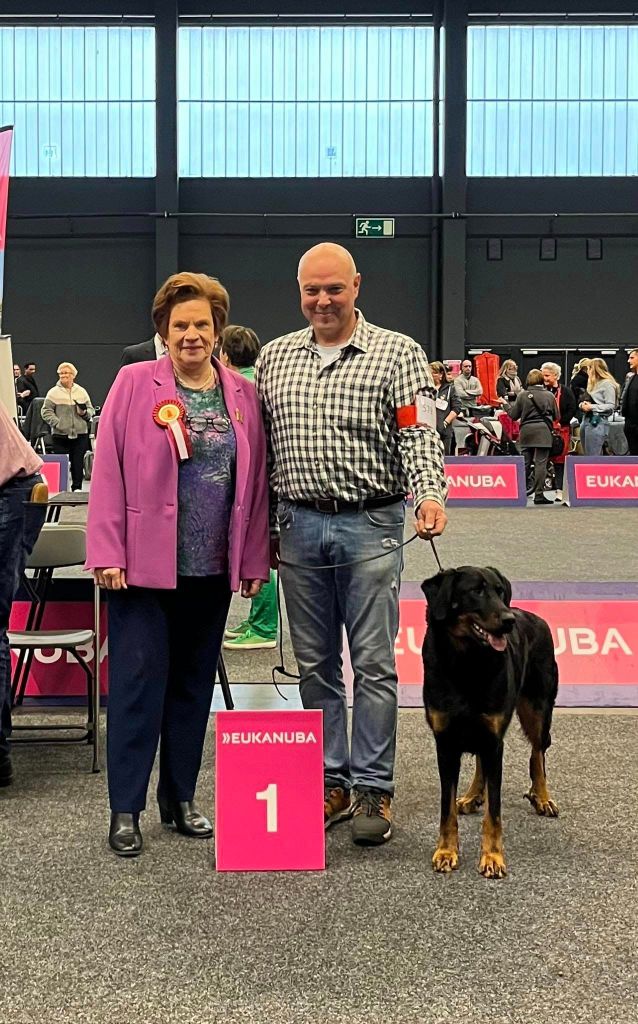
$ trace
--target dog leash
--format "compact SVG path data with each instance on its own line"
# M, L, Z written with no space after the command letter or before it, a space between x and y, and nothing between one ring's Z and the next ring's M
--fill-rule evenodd
M407 540L378 554L364 558L346 562L327 565L312 566L307 564L280 559L278 564L300 569L321 571L352 566L369 562L397 552L417 539L420 535L416 534ZM281 599L281 581L279 571L277 577L277 605L279 625L279 648L280 664L274 667L271 672L272 683L280 696L287 702L288 698L281 692L276 678L277 674L290 679L300 680L299 674L290 672L286 669L283 651L283 637ZM425 538L429 541L435 559L439 569L442 573L443 568L434 544L433 536Z

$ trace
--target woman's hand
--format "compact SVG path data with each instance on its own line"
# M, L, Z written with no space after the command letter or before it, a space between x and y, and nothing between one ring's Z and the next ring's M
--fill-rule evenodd
M585 401L581 403L580 404L580 408L585 412L591 412L593 409L593 405L589 402Z
M94 569L94 578L100 587L110 590L114 590L127 589L126 576L126 569L115 568L98 568Z
M242 580L241 596L245 598L253 598L257 596L263 584L263 581L259 579L249 579L247 580Z

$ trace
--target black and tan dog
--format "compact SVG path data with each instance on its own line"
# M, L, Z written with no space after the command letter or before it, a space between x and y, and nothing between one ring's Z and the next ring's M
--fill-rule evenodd
M545 768L545 752L551 744L551 719L558 686L558 671L551 632L546 622L534 614L510 607L511 584L499 571L491 568L462 567L443 571L421 584L427 600L427 630L423 646L425 676L424 698L427 720L435 737L441 788L440 840L433 856L433 868L446 873L458 867L458 832L457 813L466 814L476 811L483 804L487 788L487 803L484 816L479 870L485 877L498 878L506 874L501 825L501 789L504 737L515 710L532 747L530 762L531 788L526 795L539 815L555 817L559 811L548 792ZM475 776L466 794L457 800L457 788L462 753L476 754Z

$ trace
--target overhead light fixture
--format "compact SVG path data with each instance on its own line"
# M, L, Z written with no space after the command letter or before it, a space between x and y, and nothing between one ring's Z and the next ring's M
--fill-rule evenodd
M539 258L541 261L545 260L554 261L557 257L557 246L556 237L543 237L540 239L539 254Z
M603 257L602 238L586 238L586 256L587 260L602 260Z
M501 238L488 238L486 242L486 257L488 261L501 261L503 258L503 243Z

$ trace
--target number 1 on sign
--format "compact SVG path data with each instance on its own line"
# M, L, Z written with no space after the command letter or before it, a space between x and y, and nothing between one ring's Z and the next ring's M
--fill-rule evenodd
M276 833L278 829L277 789L277 784L271 782L265 790L256 793L256 799L266 801L266 829L268 833Z

